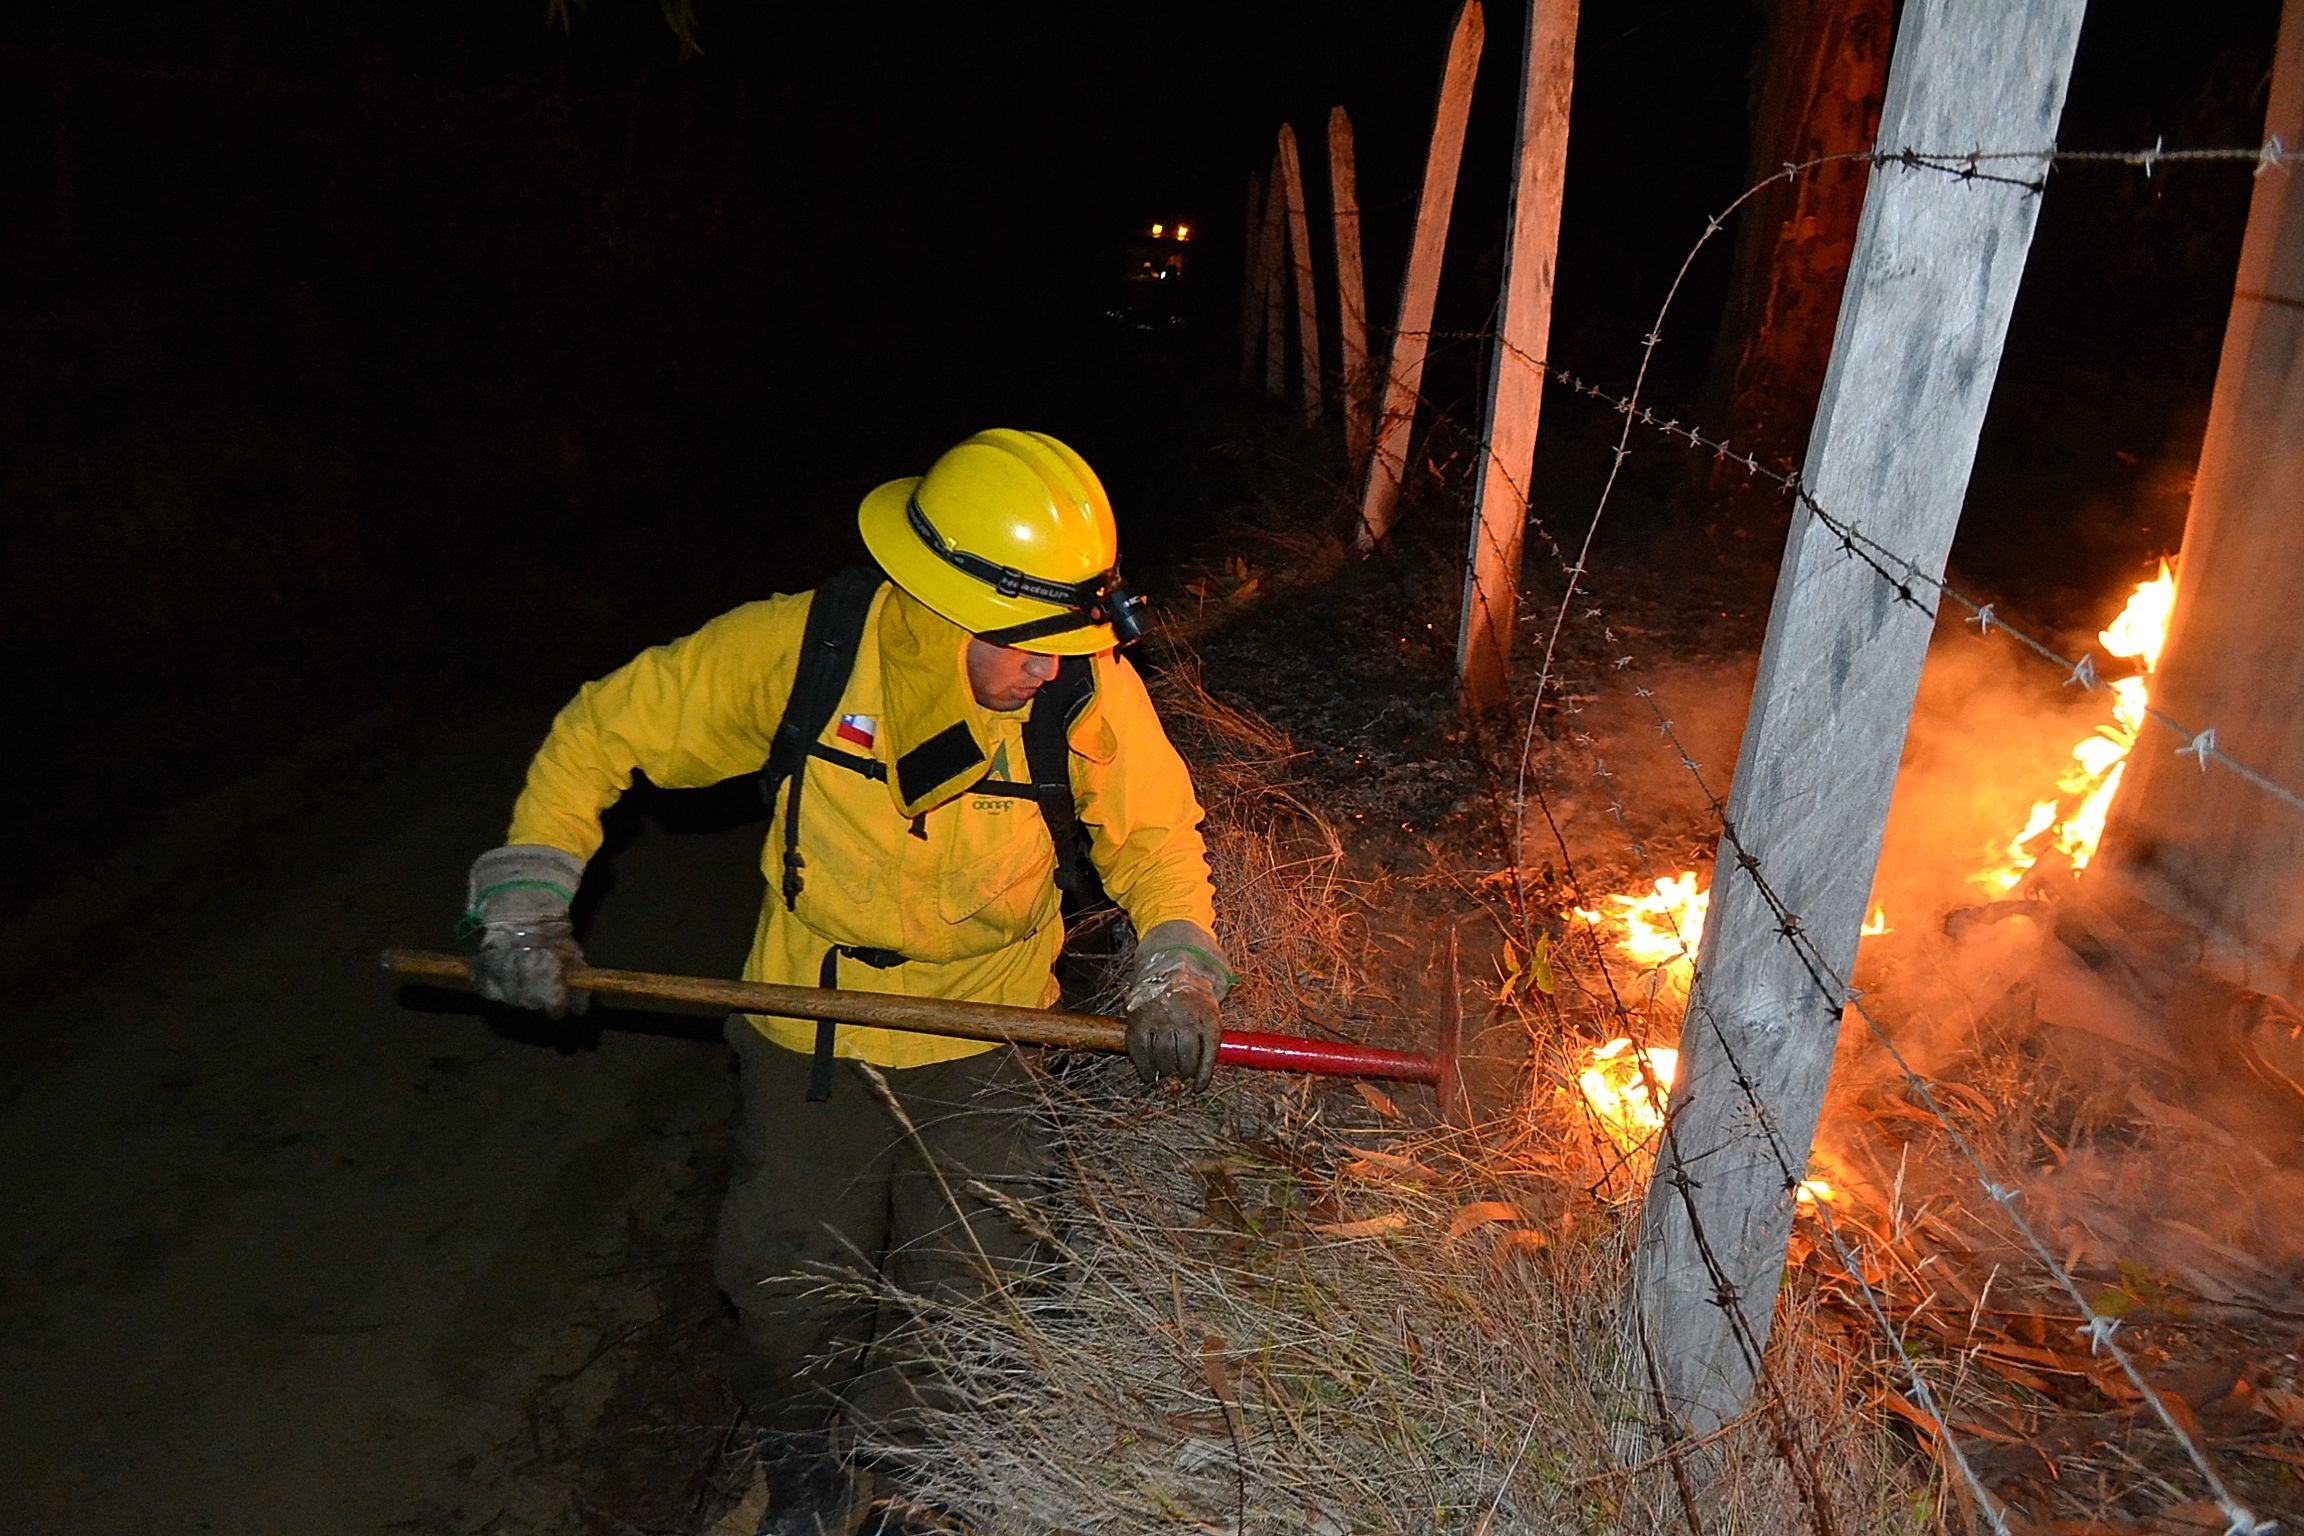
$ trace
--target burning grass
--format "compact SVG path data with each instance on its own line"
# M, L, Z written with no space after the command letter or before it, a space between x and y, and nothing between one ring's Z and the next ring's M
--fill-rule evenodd
M1758 1417L1733 1424L1680 1469L1705 1488L1689 1510L1667 1459L1624 1460L1634 1406L1617 1385L1637 1160L1582 1108L1573 1080L1607 1021L1571 1011L1559 980L1502 1011L1483 1048L1504 1061L1496 1109L1474 1129L1439 1125L1427 1097L1273 1075L1227 1074L1200 1100L1151 1099L1115 1061L1071 1063L1045 1079L1055 1185L1020 1214L1044 1235L1049 1261L1030 1279L960 1308L891 1297L923 1318L931 1367L954 1391L919 1450L887 1449L909 1494L986 1532L1193 1530L1236 1532L1933 1530L1942 1496L1877 1410L1870 1351L1795 1287L1771 1359L1791 1442ZM1209 701L1189 669L1170 671L1162 709L1207 788L1227 942L1243 978L1227 1017L1236 1028L1302 1030L1312 1018L1378 1043L1431 1048L1414 967L1386 963L1378 917L1400 890L1358 881L1346 843L1281 783L1292 750L1260 721Z

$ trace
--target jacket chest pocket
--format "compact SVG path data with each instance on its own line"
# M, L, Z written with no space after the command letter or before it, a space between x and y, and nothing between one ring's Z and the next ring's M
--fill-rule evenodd
M966 820L953 863L936 879L935 916L941 920L943 943L936 946L955 958L992 952L1029 936L1054 916L1057 904L1053 851L1040 816L1026 803L1002 807L1005 814L988 814L963 807ZM906 927L927 926L916 917Z

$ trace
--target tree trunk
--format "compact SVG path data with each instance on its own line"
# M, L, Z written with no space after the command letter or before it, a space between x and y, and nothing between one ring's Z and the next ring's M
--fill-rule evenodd
M1771 182L1739 210L1731 292L1714 355L1703 419L1741 449L1784 468L1801 462L1823 381L1868 177L1867 162L1848 159ZM1751 106L1748 186L1779 176L1785 165L1868 150L1877 132L1893 30L1894 0L1772 0ZM1757 533L1774 533L1786 511L1781 496L1753 496L1751 476L1705 458L1706 491L1721 499L1732 523L1762 517Z

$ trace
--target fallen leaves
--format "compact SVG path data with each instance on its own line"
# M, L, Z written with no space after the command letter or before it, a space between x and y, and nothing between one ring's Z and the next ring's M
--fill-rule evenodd
M2293 1433L2304 1433L2304 1392L2269 1387L2258 1390L2253 1397L2255 1411L2271 1419L2285 1431Z
M1370 1108L1380 1116L1388 1120L1397 1121L1402 1120L1402 1113L1396 1102L1391 1097L1366 1082L1356 1080L1353 1085Z
M1439 1180L1439 1174L1427 1166L1410 1158L1378 1149L1367 1149L1340 1170L1347 1176L1370 1182L1387 1182L1408 1185L1432 1184Z
M1458 1238L1477 1227L1497 1222L1519 1220L1519 1209L1508 1201L1491 1200L1470 1203L1458 1208L1447 1227L1447 1237L1452 1240Z

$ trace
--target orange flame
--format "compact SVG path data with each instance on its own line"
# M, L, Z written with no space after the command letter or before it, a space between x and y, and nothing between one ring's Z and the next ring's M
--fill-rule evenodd
M1676 1071L1677 1051L1664 1047L1635 1048L1629 1037L1618 1037L1592 1050L1578 1079L1579 1089L1604 1133L1625 1154L1637 1153L1662 1131L1664 1103Z
M1575 908L1575 915L1590 925L1614 929L1616 950L1650 974L1655 990L1684 994L1689 987L1708 907L1708 890L1699 889L1697 872L1686 871L1674 876L1656 878L1649 895L1612 895L1603 899L1614 911Z
M1638 1047L1627 1037L1617 1037L1592 1050L1578 1079L1579 1090L1603 1133L1627 1158L1643 1152L1663 1130L1664 1112L1677 1070L1677 1050L1660 1046ZM1796 1203L1802 1207L1839 1200L1838 1194L1825 1179L1804 1179L1795 1191Z
M2003 847L1995 863L1970 878L1996 894L2016 891L2042 855L2051 848L2064 856L2074 873L2087 867L2096 851L2124 772L2125 761L2144 722L2148 701L2148 675L2156 668L2166 637L2176 591L2174 571L2163 558L2154 577L2137 586L2119 614L2097 637L2110 655L2137 662L2140 673L2113 681L2112 723L2098 726L2071 749L2072 763L2057 780L2058 797L2035 802L2023 829Z
M1649 978L1652 994L1683 995L1688 991L1708 912L1709 893L1693 870L1654 880L1650 895L1612 895L1603 899L1612 911L1575 907L1574 915L1593 927L1613 929L1615 951L1636 964ZM1860 931L1865 937L1892 933L1884 908L1875 905Z

